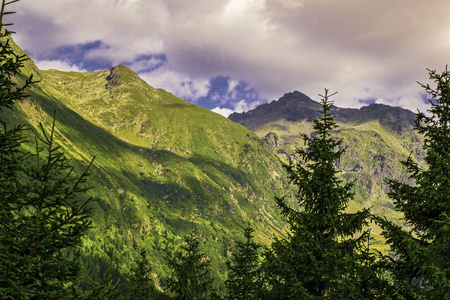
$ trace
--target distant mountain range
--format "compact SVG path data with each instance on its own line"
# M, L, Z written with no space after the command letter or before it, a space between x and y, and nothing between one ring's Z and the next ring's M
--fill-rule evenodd
M264 104L252 110L242 113L234 113L229 116L229 119L246 127L251 130L253 130L266 124L282 120L290 122L296 122L313 119L319 117L320 104L307 96L300 92L296 91L291 93L287 93L277 101L275 100L268 104ZM359 109L343 108L333 106L332 111L336 116L337 122L358 124L371 121L376 121L385 126L399 133L409 129L414 126L415 114L408 110L402 108L379 104L372 104Z
M406 159L410 154L418 163L423 163L422 137L414 130L415 114L407 109L379 104L373 104L357 109L342 108L333 106L332 111L340 128L335 131L336 138L343 138L343 146L347 148L341 160L338 164L343 178L347 180L355 180L355 201L350 205L350 209L355 209L363 206L372 208L375 213L400 221L401 215L393 209L392 201L385 194L389 191L383 181L387 178L396 178L408 182L406 171L399 162ZM300 132L310 134L312 125L311 119L319 117L320 104L301 93L297 91L286 94L278 100L258 107L248 112L230 114L229 119L246 127L251 130L272 147L282 161L286 161L288 157L294 157L295 147L304 147ZM376 244L383 250L383 242L377 235ZM378 234L380 229L374 228L373 233Z
M106 270L112 259L116 277L121 277L129 271L131 259L141 247L149 248L153 269L163 276L167 271L162 260L180 243L180 236L196 228L204 241L204 251L211 255L215 274L223 278L226 274L224 260L230 256L235 239L241 238L241 228L249 222L255 227L257 240L268 244L273 235L284 234L285 225L273 197L286 195L292 198L295 192L289 185L280 161L293 154L295 147L303 145L299 138L299 132L311 133L311 119L318 116L319 104L298 91L286 94L279 100L259 107L246 113L230 115L229 120L215 113L182 100L165 91L151 87L126 66L120 65L108 70L87 73L65 72L54 70L40 71L30 59L25 64L24 73L40 81L29 90L29 98L16 106L13 112L1 112L10 120L36 129L40 121L49 129L54 110L57 110L57 139L78 170L96 155L90 183L94 186L93 193L101 197L93 218L95 226L84 241L83 255L89 274L98 279L99 270ZM372 206L375 212L391 218L399 218L385 194L384 178L407 178L398 161L411 154L420 161L422 156L421 139L413 130L414 114L408 110L374 104L360 109L333 108L341 127L336 132L336 137L342 137L348 147L347 154L339 164L344 180L356 180L355 190L356 196L349 209L356 209L362 206ZM22 83L24 78L18 75L17 80ZM24 53L15 45L16 52Z

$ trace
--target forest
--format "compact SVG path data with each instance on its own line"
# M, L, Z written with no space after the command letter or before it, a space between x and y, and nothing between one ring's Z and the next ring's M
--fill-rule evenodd
M409 183L386 177L385 182L396 210L403 215L404 227L365 208L349 212L348 205L355 195L354 182L342 180L338 163L345 152L351 150L343 146L344 139L334 136L338 125L332 111L334 94L325 89L317 117L312 122L311 134L301 133L304 145L296 147L295 154L282 164L284 176L295 191L295 200L279 195L272 199L285 222L286 231L263 243L255 240L255 229L249 221L242 227L241 236L234 240L231 253L225 260L226 268L222 278L216 278L211 268L213 254L206 251L202 244L207 239L194 225L177 243L166 245L161 253L166 272L160 273L146 247L136 247L139 254L128 262L131 270L124 276L119 276L112 262L91 258L89 271L83 259L83 238L93 230L96 207L102 203L90 181L97 157L91 157L85 166L75 165L66 155L58 140L57 110L50 126L39 125L39 130L32 130L23 124L10 124L6 115L27 98L27 91L39 82L22 72L28 57L15 51L3 17L11 14L10 5L18 1L2 1L0 20L0 242L0 299L376 299L450 299L450 72L446 69L441 73L429 69L431 84L420 84L429 97L430 110L416 113L415 129L423 138L425 167L411 157L400 162L407 170ZM389 252L382 252L372 248L371 223L379 227Z

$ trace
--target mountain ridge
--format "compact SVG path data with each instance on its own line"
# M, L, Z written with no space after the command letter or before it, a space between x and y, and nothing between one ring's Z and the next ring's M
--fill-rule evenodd
M269 103L261 105L254 109L247 112L230 114L228 118L233 121L246 127L251 130L270 122L274 122L282 119L293 122L313 119L319 117L320 104L301 92L295 91L294 92L286 93L280 98ZM381 104L374 103L367 106L364 106L358 109L354 108L344 108L333 106L330 112L334 113L338 122L347 122L360 123L372 120L377 120L384 124L389 126L400 133L405 127L414 126L415 114L407 109Z

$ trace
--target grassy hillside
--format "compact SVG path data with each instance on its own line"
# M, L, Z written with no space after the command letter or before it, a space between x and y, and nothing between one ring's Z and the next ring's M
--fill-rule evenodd
M215 276L223 277L225 273L224 259L230 255L234 239L241 235L241 227L250 221L256 228L258 241L268 242L272 235L280 233L284 225L273 200L275 196L283 195L287 191L286 177L276 157L268 146L249 130L217 114L184 101L165 91L152 88L125 66L117 66L110 70L88 73L63 72L54 70L42 71L37 69L31 60L24 67L24 75L32 74L40 81L30 89L28 100L18 104L14 112L5 112L14 123L25 123L35 130L40 122L49 128L54 110L57 111L57 140L79 170L92 158L96 157L90 183L94 186L92 193L100 196L94 217L94 227L85 239L83 253L89 274L96 278L107 269L111 260L115 268L115 276L122 277L129 271L130 263L140 247L149 249L153 267L162 277L167 271L163 263L164 256L172 252L182 236L196 227L204 240L203 249L212 256Z

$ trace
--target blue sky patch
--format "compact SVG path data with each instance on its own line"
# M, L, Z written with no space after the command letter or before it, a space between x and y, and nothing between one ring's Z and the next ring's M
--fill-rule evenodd
M37 56L37 60L58 60L66 62L71 65L75 65L84 70L91 71L106 69L113 67L113 62L105 58L97 58L93 59L87 57L90 52L94 50L101 49L109 49L109 46L104 44L102 41L98 40L96 41L90 42L82 44L68 45L58 47L47 53L42 54Z
M374 98L367 98L365 99L359 99L358 102L362 104L368 105L376 103L376 100L378 99Z
M218 107L231 109L235 109L237 103L243 100L247 103L251 103L260 100L258 92L246 82L241 80L237 81L228 76L219 75L210 79L209 83L210 87L207 95L198 99L194 100L195 103L208 109L212 109Z

